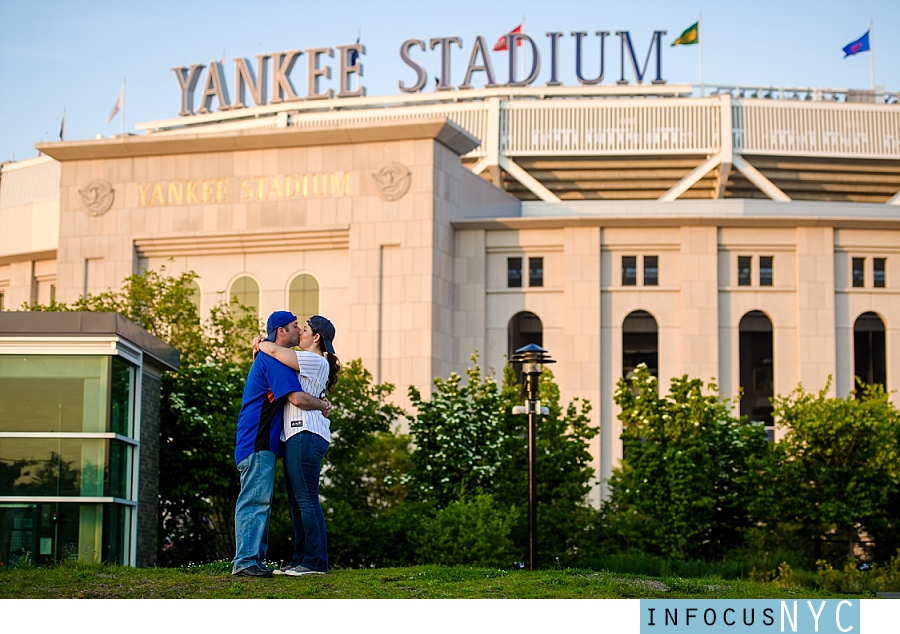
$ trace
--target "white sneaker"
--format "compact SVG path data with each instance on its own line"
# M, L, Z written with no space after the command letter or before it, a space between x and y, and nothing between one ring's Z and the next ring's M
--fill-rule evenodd
M290 576L315 575L322 574L326 574L319 571L309 569L301 565L295 566L284 569L282 574Z

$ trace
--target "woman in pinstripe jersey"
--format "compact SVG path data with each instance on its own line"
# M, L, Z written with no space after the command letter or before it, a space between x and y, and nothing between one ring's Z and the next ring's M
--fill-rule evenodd
M324 515L319 500L318 490L322 460L330 444L330 422L320 411L302 410L288 403L285 407L282 438L285 442L284 473L295 538L295 546L291 563L275 573L293 576L324 573L328 571L327 540ZM325 318L316 314L307 321L300 333L299 342L300 351L295 351L267 342L253 342L259 351L271 356L297 371L303 390L321 398L336 382L340 369L340 363L334 352L333 342L335 331L333 324Z

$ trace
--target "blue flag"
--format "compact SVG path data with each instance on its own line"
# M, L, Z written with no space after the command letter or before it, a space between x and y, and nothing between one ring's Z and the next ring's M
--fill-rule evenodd
M845 54L845 58L862 52L870 50L869 37L869 30L863 36L845 46L843 50Z
M359 58L359 52L355 49L351 49L348 54L348 66L355 66ZM355 43L358 45L360 42L360 37L358 36Z

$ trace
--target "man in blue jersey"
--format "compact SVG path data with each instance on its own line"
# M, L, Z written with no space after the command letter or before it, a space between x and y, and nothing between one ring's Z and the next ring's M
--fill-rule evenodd
M303 392L295 372L268 355L257 355L247 378L237 428L235 459L240 473L241 489L236 503L235 514L236 553L232 563L232 574L241 576L272 577L273 571L264 564L267 549L268 523L271 507L276 458L283 456L283 446L280 437L282 429L282 416L285 400L304 410L320 410L327 418L332 407L328 401ZM267 320L267 339L283 347L295 347L299 341L300 329L297 317L287 311L276 311Z

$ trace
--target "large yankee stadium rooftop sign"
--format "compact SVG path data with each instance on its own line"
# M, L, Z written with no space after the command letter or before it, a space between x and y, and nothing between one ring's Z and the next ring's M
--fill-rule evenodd
M221 111L286 102L364 96L362 55L366 53L364 46L358 43L337 46L337 90L322 87L322 79L331 79L332 67L327 60L336 58L331 46L255 55L255 72L246 58L234 58L234 98L230 100L228 85L222 61L173 68L181 93L180 115L206 114L214 110ZM523 33L509 33L493 49L508 51L507 73L502 76L495 71L488 44L483 36L477 36L471 47L463 81L455 86L451 84L451 59L455 48L463 49L462 39L456 35L427 40L409 39L400 44L399 56L413 73L412 81L398 80L399 91L410 93L421 92L427 82L427 72L419 59L431 51L440 56L440 72L435 79L437 91L470 89L476 73L482 73L484 88L528 86L535 82L541 69L541 51L534 39ZM652 84L665 84L662 74L661 39L667 31L653 31L643 64L639 63L629 31L616 31L620 52L618 85L631 83L626 77L626 63L630 68L638 85L650 76ZM576 78L581 85L598 85L605 79L606 39L611 36L609 31L597 31L593 37L599 38L599 71L586 75L583 51L589 44L588 32L571 32L575 42L574 66ZM560 41L565 35L561 32L548 32L545 47L549 69L548 86L560 86ZM291 79L291 74L301 54L306 56L306 94L302 98L297 92ZM198 109L194 110L194 96L202 77L203 81ZM521 65L526 68L519 69L516 51L521 48L526 51ZM647 73L652 58L655 62L655 76ZM597 68L591 60L586 66ZM530 59L530 66L525 64L524 59ZM589 43L593 49L598 43Z

